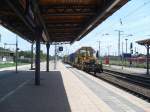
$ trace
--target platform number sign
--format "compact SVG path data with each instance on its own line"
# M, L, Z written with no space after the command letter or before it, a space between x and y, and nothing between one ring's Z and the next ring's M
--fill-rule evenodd
M59 47L59 51L63 51L63 47Z

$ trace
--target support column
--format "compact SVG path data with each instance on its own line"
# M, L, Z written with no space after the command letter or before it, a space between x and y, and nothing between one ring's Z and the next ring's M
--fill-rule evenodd
M147 75L149 75L149 50L150 46L148 44L147 46Z
M31 70L33 70L33 56L34 58L33 53L33 42L31 45Z
M19 51L18 46L18 39L16 35L16 59L15 57L16 65L16 73L18 73L18 49Z
M48 43L46 44L47 52L47 59L46 68L47 66L46 71L49 72L49 52L50 44Z
M54 64L54 69L56 69L57 56L57 47L55 43L55 51Z
M35 85L40 85L40 40L42 37L42 32L39 27L36 31L36 52L35 65Z

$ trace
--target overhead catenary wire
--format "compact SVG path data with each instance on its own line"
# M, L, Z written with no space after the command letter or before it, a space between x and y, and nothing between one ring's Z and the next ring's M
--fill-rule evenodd
M132 10L133 11L128 12L130 13L124 14L125 16L120 17L119 16L117 21L116 18L114 22L109 24L109 22L107 26L108 27L104 26L106 27L98 31L97 29L95 36L102 36L103 33L109 33L108 31L110 30L108 29L113 30L117 29L116 27L120 26L121 30L124 30L125 27L125 29L126 30L125 26L126 28L127 24L126 26L127 22L125 22L126 19L130 19L128 22L134 23L135 22L135 18L139 18L143 19L149 17L147 14L143 13L140 13L145 11L143 10L147 9L144 7L148 5L149 6L148 4L150 4L150 0L149 1L145 1L144 4L141 0L142 3L138 6L136 7L134 6ZM142 25L141 24L137 25L140 27L138 28L135 29L135 31L133 27L133 31L132 34L134 34L135 37L135 35L138 31L143 33L143 31L148 31L149 27L147 27L143 29L143 27L141 30L140 25L142 28ZM136 34L136 37L140 37L138 36L142 34L138 34L137 36ZM131 17L134 16L134 18ZM147 22L144 23L147 24ZM128 29L127 31L129 31ZM135 33L133 33L134 31ZM143 35L144 37L144 34Z
M122 27L125 23L124 24L124 19L128 18L126 17L131 17L132 16L143 8L145 8L143 7L149 4L150 4L150 0L146 2L145 2L141 5L136 8L127 14L123 17L118 18L118 22L119 20L118 24L119 22ZM102 32L109 27L110 28L112 29L116 27L117 26L119 25L115 23L117 22L112 22L114 23L110 25L112 26L105 27L105 29L100 32ZM142 17L146 17L146 15L142 16L144 15L140 16L142 15L137 15L139 18L139 16Z
M143 8L145 8L143 7L149 4L150 4L150 0L146 2L145 2L141 5L135 9L130 12L122 18L122 19L132 16L137 12Z

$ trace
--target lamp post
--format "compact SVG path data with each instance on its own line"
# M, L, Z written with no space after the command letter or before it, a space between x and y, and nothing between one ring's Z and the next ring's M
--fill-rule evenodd
M119 60L122 64L121 60L122 62L122 59L120 55L120 40L121 42L120 38L122 34L123 36L122 32L124 31L118 30L114 30L118 32L118 62ZM122 68L123 68L123 67L122 66Z
M126 53L128 53L127 49L128 43L127 44L128 39L127 38L125 39L126 43ZM126 37L134 36L131 34L123 34L127 36L123 36Z
M18 46L18 39L16 35L16 61L15 59L16 63L16 74L18 71L18 49L19 51Z
M19 51L18 44L18 39L16 35L16 43L14 44L4 43L4 48L5 50L5 46L8 45L12 45L16 46L16 50L15 53L16 51L15 55L16 53L15 60L15 64L16 62L15 70L17 74L18 72L18 49Z
M0 44L1 42L1 33L0 35Z
M108 52L108 56L110 56L110 48L113 46L109 45L107 46Z
M0 35L0 44L1 42L1 33ZM1 50L0 48L0 52L1 54ZM0 56L1 56L1 55L0 54Z
M126 54L127 52L127 43L128 39L127 38L125 39L126 43Z
M34 59L33 60L34 56L33 50L34 48L33 49L34 42L32 42L31 45L31 71L33 68L33 61Z
M99 47L98 54L100 60L101 52L101 41L100 40L96 42L100 43L99 44ZM106 34L102 34L102 36L107 36L111 34L108 33L104 33Z
M128 39L127 38L125 39L126 45L126 55L128 52ZM131 34L124 34L125 36L123 37L129 37L134 35ZM125 63L127 66L127 60L125 58ZM131 64L131 59L130 62Z
M108 51L108 55L109 63L109 68L110 66L110 51L111 45L108 45L107 47Z
M118 30L114 30L118 32L118 56L120 56L120 38L122 34L120 33L124 31Z
M100 44L101 45L101 41L97 41L99 44L99 46L98 57L100 60L100 53L101 55L100 51L100 46L101 48Z
M122 67L121 67L123 70L123 64L124 60L123 59L124 47L124 42L122 40Z
M146 59L147 67L147 75L149 75L149 53L150 45L148 45L146 46L147 50L147 61Z

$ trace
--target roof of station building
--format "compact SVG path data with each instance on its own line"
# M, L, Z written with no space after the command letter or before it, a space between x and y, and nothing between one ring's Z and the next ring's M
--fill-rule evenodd
M112 15L114 12L118 10L129 1L127 0L0 0L0 24L6 28L17 34L23 38L29 41L34 41L36 40L35 33L35 29L39 26L42 30L42 35L41 42L70 42L72 43L81 39L91 31L98 25L102 23L105 19Z

